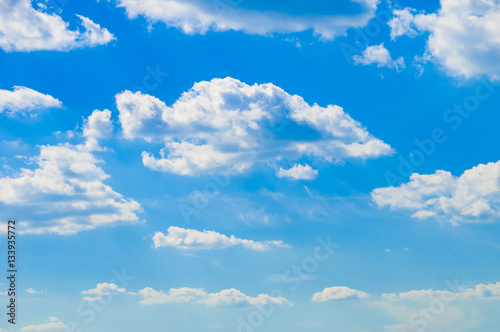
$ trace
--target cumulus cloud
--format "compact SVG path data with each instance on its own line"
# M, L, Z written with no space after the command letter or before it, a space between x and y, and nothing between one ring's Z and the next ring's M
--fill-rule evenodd
M446 171L439 170L432 174L428 175L412 174L409 182L396 187L376 188L371 194L373 201L380 207L388 206L393 210L406 210L414 212L412 217L420 219L435 218L445 219L455 224L462 222L477 222L494 221L498 217L500 209L500 162L481 164L465 171L462 175L457 177Z
M43 94L29 88L20 86L14 86L13 91L0 89L0 114L5 112L9 116L24 115L29 114L36 117L35 111L50 108L57 108L62 106L61 101L47 94Z
M139 16L143 16L151 22L164 22L167 26L176 28L187 34L204 34L209 31L242 31L249 34L266 35L277 33L283 34L301 32L311 30L323 39L330 40L345 34L348 28L363 28L375 14L379 0L354 0L362 9L360 14L354 15L325 15L321 13L314 15L294 15L272 11L262 11L247 9L239 5L238 1L234 1L234 7L229 3L193 0L118 0L118 6L124 8L129 18L133 19Z
M89 301L93 301L102 299L102 296L113 295L121 294L122 293L126 293L126 289L124 288L119 288L119 286L113 283L100 283L98 284L97 284L96 288L87 290L81 292L82 295L90 295L82 298L84 299L82 300Z
M199 231L191 229L186 229L172 226L168 228L166 235L160 232L156 232L153 238L155 248L164 247L173 247L185 250L200 250L225 249L234 246L241 246L246 249L258 251L265 251L269 250L273 247L278 247L285 248L290 247L281 241L256 241L237 238L233 235L229 236L212 231Z
M234 288L222 290L216 293L207 293L204 289L186 288L188 287L171 289L166 293L162 291L157 291L149 287L140 290L138 294L142 297L141 304L148 305L171 303L192 303L203 304L212 307L224 307L235 306L242 307L246 306L263 305L270 303L278 305L291 305L286 299L281 296L276 297L266 294L260 294L255 297L251 297Z
M113 125L111 121L111 111L107 110L102 111L96 110L84 121L83 130L83 136L88 138L103 139L111 137L113 133Z
M126 91L115 96L124 138L140 138L149 142L156 141L164 142L165 147L161 150L159 158L148 152L142 152L143 164L150 169L184 175L211 174L224 171L234 174L243 173L257 163L265 163L285 159L297 159L303 156L317 157L328 162L340 162L347 158L356 158L367 159L393 154L392 147L369 134L361 124L353 119L338 106L321 107L316 104L311 106L299 96L289 94L273 84L255 84L251 86L231 78L198 82L171 106L152 96ZM279 136L287 130L287 126L299 126L309 131L311 136L303 139Z
M103 139L110 138L113 134L114 128L113 124L111 120L111 111L107 110L102 111L96 110L84 121L83 128L83 137L86 137L87 139L86 145L91 149L99 149L98 140Z
M68 328L68 326L54 317L50 317L48 323L41 324L37 325L29 325L25 326L20 329L22 331L44 331L59 330Z
M500 56L500 12L500 5L499 1L481 0L441 0L441 8L435 13L418 12L414 9L408 8L400 9L393 11L394 17L390 22L392 39L405 35L412 37L428 31L426 56L440 64L449 74L456 77L469 78L483 75L488 76L493 80L500 80L500 64L497 60Z
M13 176L0 178L0 200L11 213L15 214L19 211L23 210L24 220L20 225L20 230L25 233L40 234L44 233L71 234L100 227L108 227L124 224L134 223L138 221L136 213L141 211L140 204L131 199L126 199L103 182L110 177L98 166L102 162L94 155L93 144L87 144L74 145L67 143L55 145L47 145L41 146L39 155L30 159L33 169L21 168L19 172ZM99 113L94 112L86 124L86 128L91 128L94 121L92 117ZM96 135L94 131L89 129L88 135ZM33 212L27 213L27 209Z
M321 292L316 293L312 296L311 301L314 302L324 302L332 300L362 299L370 297L367 293L342 286L337 287L332 287L326 288Z
M397 60L393 60L389 52L382 43L379 45L369 46L363 51L362 55L355 55L352 57L356 65L368 65L375 64L379 67L385 67L395 69L398 71L405 68L405 63L403 57L398 58Z
M280 178L287 178L291 180L310 180L315 179L318 175L318 171L313 169L312 167L306 164L306 165L295 164L293 167L287 170L281 168L277 171L276 176Z
M41 50L48 50L67 51L75 48L90 47L108 43L115 38L106 28L102 28L91 20L83 16L77 15L81 21L81 25L80 29L74 30L67 29L69 24L56 14L50 14L34 8L29 0L0 0L0 48L7 52L25 52Z

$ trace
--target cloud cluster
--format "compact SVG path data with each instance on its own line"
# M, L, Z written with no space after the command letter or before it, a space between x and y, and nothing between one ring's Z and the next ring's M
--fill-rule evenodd
M50 14L34 8L29 0L0 0L0 48L7 52L25 52L43 50L48 50L67 51L75 48L92 47L108 43L115 38L106 28L102 28L91 20L83 16L77 15L81 21L81 25L80 29L74 30L68 30L68 24L61 17L54 13Z
M186 229L172 226L168 228L166 235L160 232L156 232L153 238L155 248L164 247L173 247L185 250L200 250L223 249L235 246L241 246L246 249L258 251L265 251L269 250L273 247L278 247L285 248L290 247L281 241L256 241L237 238L233 235L229 236L212 231L208 231L204 230L203 232L191 229Z
M469 78L483 75L488 76L493 80L500 80L500 64L497 60L500 56L500 12L500 5L499 1L481 0L441 0L441 8L435 13L428 14L419 12L410 8L398 9L393 12L394 17L390 22L392 39L405 35L412 37L428 31L426 57L436 61L451 75L456 77Z
M321 292L316 293L312 296L311 301L314 302L326 302L332 300L362 299L370 297L367 293L357 290L353 289L343 286L337 286L333 287L326 288Z
M461 176L455 177L450 172L439 170L432 174L428 175L412 174L409 182L396 187L376 188L371 194L373 201L380 207L388 206L394 210L405 210L414 211L412 217L422 219L431 218L438 218L445 219L453 223L466 222L479 222L492 221L498 218L500 210L500 162L480 164L464 172Z
M29 113L32 117L37 115L32 111L36 111L49 108L57 108L62 106L61 101L47 94L43 94L27 87L18 86L14 86L13 91L0 89L0 114L5 112L8 116L13 117L17 115L25 115Z
M389 52L382 43L379 45L369 46L363 51L361 55L355 55L352 57L356 65L368 65L375 64L379 67L385 67L394 69L399 71L405 68L405 64L403 56L397 59L398 60L393 60Z
M286 299L280 296L274 297L267 294L260 294L255 297L251 297L234 288L222 290L216 293L207 293L204 289L186 288L188 287L171 289L166 293L162 291L157 291L148 287L139 291L139 295L142 297L141 304L147 305L171 303L192 303L203 304L212 307L223 307L236 306L240 307L252 305L264 305L270 303L278 305L291 305Z
M48 145L40 146L40 155L31 159L34 169L22 168L16 176L0 178L0 202L7 206L5 210L15 212L16 208L23 210L24 219L19 228L24 233L42 234L44 233L71 234L100 227L108 227L117 225L134 223L138 221L136 213L141 210L140 204L131 199L126 199L103 182L110 177L98 166L100 162L93 153L96 146L88 140L86 144L74 145L67 143L55 145ZM96 135L95 123L103 124L99 121L95 122L95 118L106 118L109 111L100 111L96 110L86 123L87 132L91 137ZM26 209L33 211L28 214Z
M311 30L323 39L330 40L345 34L348 28L363 28L375 14L379 0L353 0L361 6L361 13L356 15L325 15L321 13L310 15L293 15L272 11L262 11L247 9L240 5L242 0L227 2L191 0L118 0L118 7L124 8L130 20L142 15L151 22L163 21L167 26L176 28L187 34L204 34L209 31L242 31L249 34L266 35L277 33L283 34L301 32Z
M389 145L369 134L361 124L353 119L338 106L321 107L316 104L311 106L300 96L289 94L273 84L255 84L251 86L232 78L198 82L171 106L152 96L128 91L116 95L116 101L124 137L131 139L140 138L150 142L156 141L165 142L159 158L148 152L142 154L144 165L153 170L185 175L211 174L224 171L234 174L240 174L251 168L254 164L276 162L284 159L295 160L303 156L317 157L327 162L339 162L347 158L357 158L366 159L389 155L394 152ZM301 127L309 134L304 137L293 135L281 135L286 132L287 127Z

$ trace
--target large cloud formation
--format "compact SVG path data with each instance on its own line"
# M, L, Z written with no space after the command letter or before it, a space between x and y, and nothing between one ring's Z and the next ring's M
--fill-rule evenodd
M46 233L71 234L100 227L107 227L123 224L134 223L138 221L136 213L141 210L140 204L131 199L126 199L103 182L110 177L98 166L101 162L93 152L101 150L95 138L104 137L109 134L109 126L103 122L110 121L110 110L100 111L96 110L84 124L84 134L87 138L85 144L74 145L67 143L55 145L48 145L40 146L40 154L30 160L36 166L32 169L22 168L16 176L0 178L0 203L4 204L11 215L15 215L15 211L23 211L23 219L20 223L19 231L26 233L41 234Z
M323 39L330 40L338 36L344 35L348 28L363 28L375 14L379 0L353 0L361 6L361 13L354 15L325 15L320 13L311 15L293 15L272 11L262 11L247 9L240 5L244 0L226 1L174 0L118 0L118 6L125 8L128 18L133 19L139 16L143 16L151 22L163 21L167 26L176 28L187 34L204 34L209 31L242 31L249 34L268 35L275 33L293 33L311 30Z
M102 28L87 17L77 15L81 22L81 27L77 30L68 30L68 23L55 13L51 14L45 12L41 9L37 10L32 7L31 1L27 0L0 0L0 48L7 52L25 52L43 50L48 50L67 51L75 48L92 47L109 43L115 37L106 28Z
M392 148L381 140L374 137L358 122L354 120L338 106L331 105L323 107L306 103L302 97L289 94L273 84L255 84L251 86L232 78L198 82L171 106L152 96L136 92L125 91L115 96L124 138L139 138L150 142L159 141L164 143L164 148L160 152L160 158L148 152L142 154L144 165L154 170L186 175L211 174L224 171L236 174L245 172L255 164L275 162L286 160L296 160L302 157L315 157L327 162L340 162L347 158L369 159L393 154ZM307 131L303 138L296 134L293 129Z
M500 213L500 162L481 164L465 171L462 175L457 177L446 171L439 170L432 174L428 175L412 174L409 182L396 187L389 187L374 189L371 194L373 201L380 207L387 206L394 210L408 210L414 212L412 217L421 219L436 218L447 220L455 224L462 222L481 222L497 220Z
M436 13L426 14L411 8L398 9L394 11L394 17L389 23L392 29L390 36L394 39L403 35L413 37L425 32L428 33L427 50L424 59L431 59L436 61L452 76L464 78L470 78L483 75L488 76L493 80L500 80L500 33L500 2L496 0L441 0L441 7Z

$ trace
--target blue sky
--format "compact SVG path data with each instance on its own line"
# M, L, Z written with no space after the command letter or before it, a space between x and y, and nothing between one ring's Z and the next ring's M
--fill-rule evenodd
M492 331L500 322L494 310L500 299L499 268L494 262L499 253L500 173L498 124L500 66L499 1L310 1L213 0L1 1L0 6L0 173L0 205L3 219L18 219L19 302L17 326L1 321L0 331L317 331ZM3 281L0 299L7 302Z

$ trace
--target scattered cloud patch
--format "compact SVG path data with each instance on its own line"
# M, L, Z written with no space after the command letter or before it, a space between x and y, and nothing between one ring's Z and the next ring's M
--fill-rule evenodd
M462 0L440 0L441 8L435 13L428 14L409 8L394 10L394 18L388 23L391 27L391 37L394 39L403 35L414 37L425 32L427 37L426 56L438 63L452 76L467 79L479 76L487 76L492 80L498 81L500 77L500 64L497 60L500 56L500 38L498 32L500 28L500 2L483 0L478 1Z
M386 253L397 252L395 253L400 252L408 252L410 251L409 248L403 247L405 248L398 249L394 249L394 250L389 248L385 248L384 250Z
M80 15L77 15L81 22L81 27L76 30L68 30L68 23L55 13L51 14L44 12L43 9L35 9L29 0L0 0L0 48L7 52L25 52L45 50L68 51L75 48L92 47L109 43L115 37L106 28L102 28L91 20Z
M120 288L116 284L112 283L100 283L98 284L97 284L96 288L87 290L81 292L82 295L89 295L85 297L83 297L83 300L88 301L93 301L102 299L102 296L122 294L127 292L125 288Z
M41 290L39 291L32 288L29 288L25 290L28 294L38 294L46 292L46 290Z
M251 297L234 288L230 289L226 289L216 293L207 293L204 289L186 288L181 288L171 289L166 293L162 291L157 291L148 287L138 292L142 299L140 303L145 305L149 305L171 303L192 303L203 304L210 307L226 307L235 306L239 307L259 305L264 305L270 303L278 305L291 305L286 299L281 296L276 297L266 294L260 294L255 297Z
M391 29L390 35L392 40L394 40L398 37L405 35L412 37L416 37L419 33L415 26L414 22L416 10L411 8L406 8L402 9L397 9L393 11L393 18L388 23Z
M45 331L60 330L68 328L68 326L54 317L50 317L48 323L41 324L35 325L29 325L25 326L20 329L22 332L27 331Z
M397 59L398 60L393 60L389 52L382 43L379 45L369 46L363 51L361 55L356 55L352 56L353 59L356 65L368 65L375 64L379 67L385 67L394 69L399 71L405 68L405 64L403 56Z
M332 287L326 288L321 292L316 293L312 296L311 301L314 302L326 302L332 300L339 300L358 299L362 299L370 297L367 293L342 286L338 286L336 287Z
M49 108L58 108L62 106L61 101L47 94L43 94L27 87L18 86L14 86L13 91L5 90L0 89L0 114L5 112L10 118L19 115L25 115L36 116L36 111L37 111Z
M241 246L246 249L258 251L267 251L274 247L286 248L290 247L282 242L284 241L256 241L237 238L233 235L229 236L212 231L199 231L192 229L186 229L172 226L168 228L166 235L160 232L156 232L153 238L155 248L164 247L173 247L184 250L203 250L224 249L235 246Z
M459 299L474 298L495 298L500 299L500 282L495 283L485 284L479 284L471 288L460 288L453 292L450 290L412 290L407 292L403 292L398 294L392 293L387 294L387 293L382 294L382 299L393 301L400 300L427 301L437 297L450 299L455 298Z
M269 281L274 282L280 282L285 283L289 282L289 275L285 273L286 274L273 274L269 276ZM316 280L317 278L318 277L312 274L306 274L302 273L296 276L302 281L309 281Z
M299 164L295 164L293 167L287 170L281 168L277 171L276 176L280 178L287 178L291 180L311 180L315 179L318 175L318 171L313 169L312 167L306 164L304 165Z
M419 219L437 218L446 220L454 224L463 223L486 222L496 221L500 212L500 161L495 163L481 164L465 171L462 175L457 177L446 171L439 170L429 175L411 174L409 182L396 187L377 188L371 192L372 200L380 207L388 206L393 210L404 210L413 211L412 217Z

